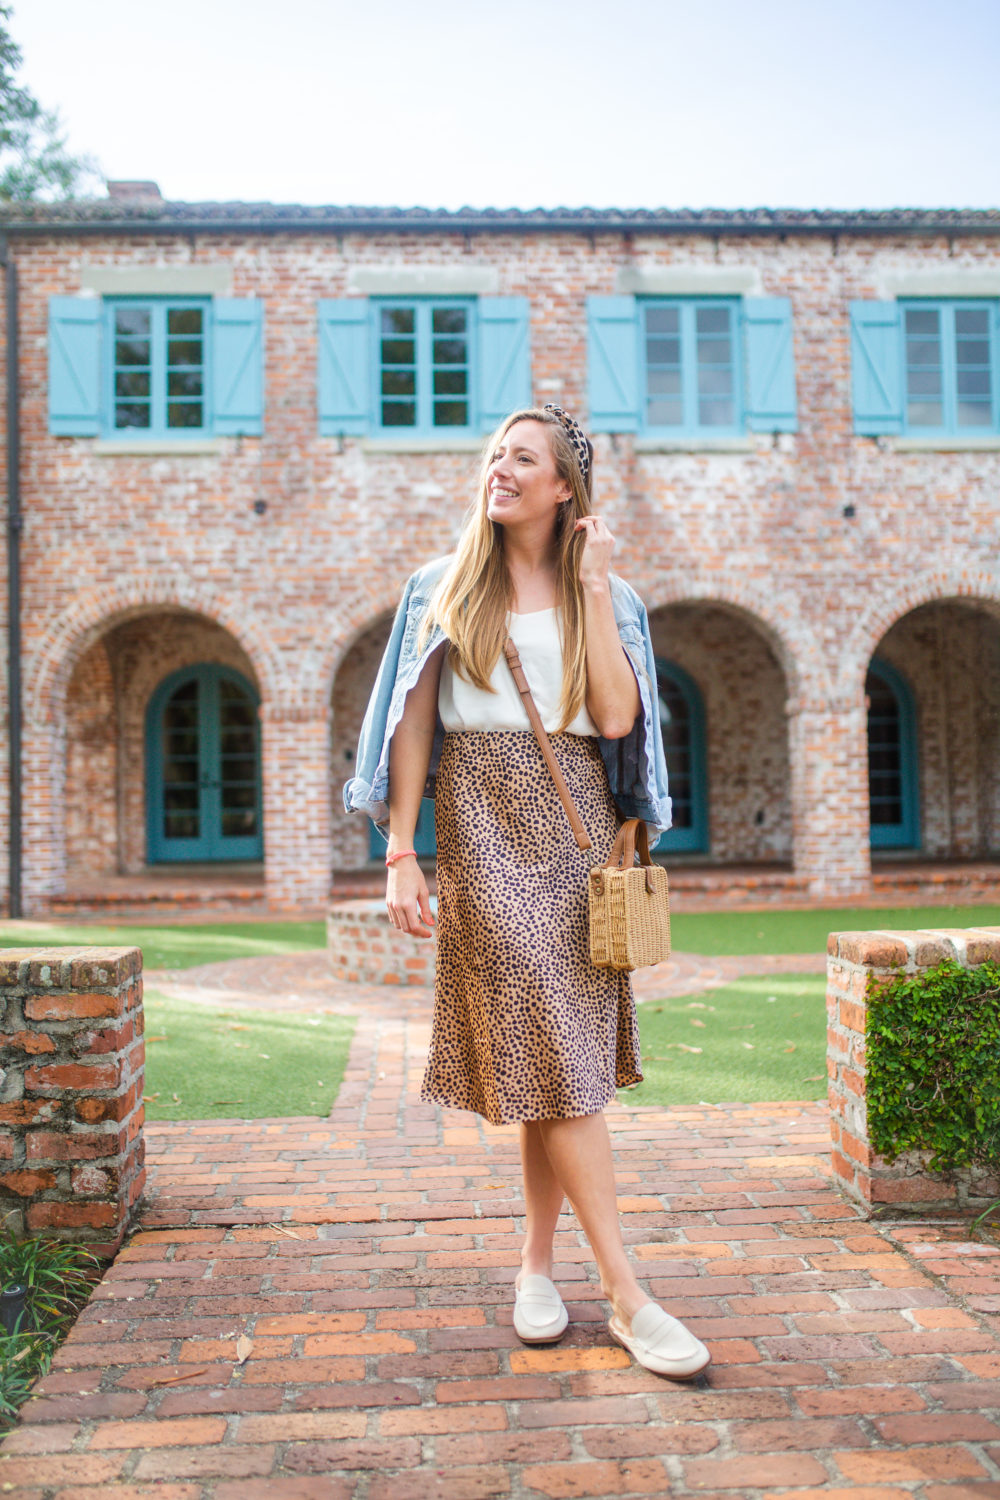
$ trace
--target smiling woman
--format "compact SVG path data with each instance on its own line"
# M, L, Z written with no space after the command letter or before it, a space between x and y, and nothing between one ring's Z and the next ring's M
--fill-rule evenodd
M502 652L513 641L555 754L598 861L607 859L619 828L616 806L662 830L670 818L658 714L653 705L655 666L643 605L610 570L615 538L591 506L593 449L573 418L556 405L513 412L485 449L481 481L454 557L416 573L407 587L363 727L355 776L344 791L347 808L366 810L388 833L386 905L394 928L422 939L434 928L426 880L417 862L414 835L424 791L436 798L438 908L434 1021L421 1097L448 1108L469 1109L495 1124L519 1124L527 1226L514 1298L514 1328L525 1343L552 1343L564 1333L569 1318L552 1278L556 1221L568 1197L592 1246L612 1312L608 1330L649 1369L683 1379L709 1363L708 1349L640 1289L623 1243L605 1110L618 1087L642 1080L636 1014L629 973L595 966L590 957L586 907L587 867Z

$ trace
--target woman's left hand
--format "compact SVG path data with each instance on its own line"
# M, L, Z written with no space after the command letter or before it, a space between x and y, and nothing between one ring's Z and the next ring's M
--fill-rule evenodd
M582 587L606 586L615 545L615 539L607 525L600 516L592 515L578 519L574 529L585 533L584 546L581 553L579 574Z

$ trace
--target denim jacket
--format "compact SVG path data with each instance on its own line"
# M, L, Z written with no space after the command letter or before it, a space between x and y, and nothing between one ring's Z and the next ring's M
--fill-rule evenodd
M446 639L437 625L418 649L420 628L435 587L451 559L446 557L428 563L407 580L362 725L354 777L344 785L345 810L367 812L384 836L388 836L389 758L391 739L401 718L406 696L415 685L430 654ZM645 608L638 596L623 580L611 575L612 600L621 641L635 672L642 708L629 734L619 739L598 738L614 800L624 817L641 817L650 827L651 841L671 825L671 807L659 717L654 656ZM424 795L432 798L445 729L438 718Z

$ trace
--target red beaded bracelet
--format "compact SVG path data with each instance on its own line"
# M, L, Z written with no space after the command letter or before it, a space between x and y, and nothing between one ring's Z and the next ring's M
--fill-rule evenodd
M417 852L414 848L410 850L398 851L391 854L387 854L385 861L386 866L389 867L401 859L412 855L416 857Z

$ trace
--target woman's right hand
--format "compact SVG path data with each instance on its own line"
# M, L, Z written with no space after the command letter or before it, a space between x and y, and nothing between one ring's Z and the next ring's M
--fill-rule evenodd
M418 938L432 938L434 921L426 879L415 857L406 856L389 867L387 881L386 904L391 924L396 929Z

